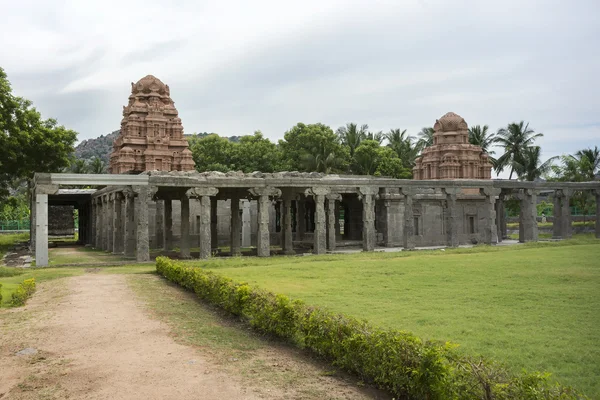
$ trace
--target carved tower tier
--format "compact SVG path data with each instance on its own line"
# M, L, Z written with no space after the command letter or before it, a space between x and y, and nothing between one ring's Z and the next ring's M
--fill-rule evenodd
M132 89L128 105L123 107L123 116L120 133L113 145L113 151L110 156L110 163L109 172L114 174L133 173L156 170L163 171L187 171L194 170L195 166L187 141L183 136L183 127L177 111L171 98L169 87L151 74L132 84Z
M421 180L434 179L491 179L492 164L490 163L488 154L479 146L469 144L468 125L462 117L450 111L437 121L434 126L433 145L423 149L421 156L416 159L416 164L413 170L413 179Z

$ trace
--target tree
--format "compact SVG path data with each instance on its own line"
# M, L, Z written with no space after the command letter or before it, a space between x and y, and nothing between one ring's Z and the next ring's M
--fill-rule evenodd
M390 147L383 147L379 145L378 141L368 139L363 141L360 146L356 149L355 155L353 161L353 169L360 174L366 175L387 176L395 178L410 178L410 170L404 167L402 161Z
M349 148L350 157L354 156L355 149L360 145L361 141L365 139L367 134L368 125L364 124L359 127L354 123L347 123L346 126L341 127L337 129L336 133L338 137L341 144Z
M234 160L234 144L227 139L219 137L216 133L200 138L194 138L190 139L190 150L196 166L196 170L200 172L211 171L216 171L227 172L235 169Z
M248 135L240 137L237 143L232 146L232 168L243 171L247 173L256 171L267 172L274 172L280 170L281 166L281 152L277 146L268 139L263 137L263 135L260 131L256 131L253 135Z
M43 120L39 112L33 107L30 101L13 95L10 84L4 71L0 67L0 145L3 155L0 165L0 199L8 195L8 188L14 180L32 178L35 172L58 172L69 166L70 156L73 152L77 133L59 125L56 120L52 119Z
M95 174L102 174L106 172L106 168L105 164L102 160L102 159L98 157L95 157L89 162L88 167L88 173Z
M70 168L69 166L69 171L76 174L84 174L88 173L88 166L86 162L86 161L87 160L74 158L71 163Z
M514 163L514 168L521 180L533 181L544 175L551 170L552 164L557 157L552 157L544 162L541 161L541 148L538 146L531 146L524 149L518 159Z
M488 132L489 128L488 125L477 125L470 127L468 132L469 136L469 144L480 146L489 156L495 154L495 152L490 150L491 146L495 143L496 135Z
M338 142L338 138L330 127L320 123L307 125L302 123L299 123L284 134L284 139L279 141L279 145L282 151L283 158L287 164L285 169L304 171L315 171L322 172L329 168L325 166L337 165L337 167L328 169L332 172L337 169L343 169L347 161L348 154L344 149L342 145ZM329 160L326 164L325 160Z
M433 136L435 132L433 127L423 127L419 133L418 135L419 137L419 144L421 148L429 147L429 146L433 145Z
M579 162L579 167L581 171L582 175L586 177L586 180L594 180L596 175L600 169L600 151L596 145L594 149L590 148L579 150L575 155Z
M381 144L385 138L385 136L383 132L381 131L377 131L379 132L368 132L365 137L365 139L369 140L373 140L377 142L380 146Z
M421 151L421 145L416 141L414 137L406 134L407 130L395 129L391 129L385 136L388 142L387 146L391 148L397 155L401 161L402 159L403 167L410 170L415 166L415 161Z
M511 179L518 163L524 161L523 157L525 150L533 145L534 140L544 135L541 133L537 133L532 129L529 128L529 124L522 121L518 123L511 123L505 128L500 129L496 136L495 142L504 148L504 153L496 161L495 169L498 174L503 171L506 167L510 167L510 172L509 179Z

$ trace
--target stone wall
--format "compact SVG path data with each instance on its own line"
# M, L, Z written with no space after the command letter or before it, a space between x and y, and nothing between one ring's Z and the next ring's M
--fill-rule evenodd
M75 232L74 206L49 206L48 225L48 234L51 236L73 236Z

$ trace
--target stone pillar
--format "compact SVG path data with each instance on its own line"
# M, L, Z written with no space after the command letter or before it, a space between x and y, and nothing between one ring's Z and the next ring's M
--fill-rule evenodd
M404 196L399 193L398 189L385 189L385 192L382 196L384 208L385 224L383 228L384 244L387 247L395 247L400 245L402 240L402 233L399 228L402 224L403 215L400 212L400 201Z
M293 247L292 219L292 199L291 195L288 195L283 198L281 215L282 219L282 225L281 229L282 233L282 247L284 254L289 255L295 254Z
M138 262L150 261L149 231L148 210L148 205L157 189L146 186L135 187L137 194L136 217L137 215L136 242L136 258Z
M124 253L125 257L134 257L135 255L137 244L136 235L135 212L135 200L136 194L130 187L123 192L126 202L125 209L125 215L124 222L125 226L124 231L125 238Z
M164 243L164 199L157 199L155 203L155 243L154 248L162 248Z
M249 192L254 196L258 197L258 221L257 244L257 255L260 257L266 257L270 256L269 215L270 200L269 197L277 197L281 195L281 190L270 187L261 187L257 188L249 189Z
M325 196L330 193L330 189L322 187L313 187L305 191L305 196L313 196L315 201L315 228L313 238L313 254L325 254L326 252L327 241L326 226L325 203Z
M109 235L108 231L110 226L108 221L110 216L109 211L109 196L105 194L106 195L102 195L102 250L108 250L108 243Z
M537 213L536 204L536 192L532 189L521 189L516 196L520 201L519 235L519 241L521 242L538 241Z
M200 203L200 215L199 238L199 245L200 249L199 256L200 259L206 259L211 256L212 244L211 245L212 240L211 227L212 223L211 218L211 197L214 197L218 193L218 189L210 187L199 187L190 189L187 193L189 197L198 198Z
M181 205L181 219L180 230L181 228L180 237L180 257L183 259L187 259L191 257L190 254L190 209L189 198L187 194L183 194L180 199Z
M504 201L506 196L501 190L496 203L496 218L497 232L498 242L502 242L503 239L507 238L505 215L505 208Z
M171 251L173 247L173 227L172 204L172 199L164 199L164 240L162 246L164 251Z
M446 196L446 221L447 245L450 247L459 247L458 226L458 213L456 201L457 201L457 196L460 191L460 188L445 188L443 189Z
M563 194L561 216L561 221L563 236L565 238L572 238L572 221L570 205L570 201L571 191L568 189L562 189Z
M559 189L554 191L553 198L553 232L552 239L564 239L563 227L562 212L562 207L563 195L562 190Z
M210 206L210 212L211 234L211 251L214 255L214 253L218 252L218 212L217 205L218 205L216 197L211 197L210 200L211 201Z
M375 197L379 191L377 187L358 187L359 195L362 199L363 209L362 213L363 225L362 235L363 251L374 251L376 241L375 220Z
M114 193L113 208L113 241L112 250L113 254L120 254L124 252L125 236L123 231L122 214L122 193Z
M327 211L327 249L330 251L334 251L336 248L336 239L338 220L337 215L337 201L341 200L341 194L333 193L326 195L328 208Z
M594 192L596 201L595 226L595 237L599 239L600 239L600 189L596 189Z
M249 247L252 245L251 238L252 231L251 230L251 215L250 208L251 206L249 200L242 200L242 247Z
M35 194L35 255L36 267L49 266L48 245L48 194Z
M231 217L230 224L231 222L230 235L230 252L232 256L238 256L241 254L240 243L240 237L242 229L242 223L239 204L240 202L239 197L233 196L231 199Z
M411 250L415 248L415 240L414 223L413 200L414 193L411 187L403 188L402 187L401 192L404 196L404 221L403 242L403 246L405 250Z
M102 238L103 224L102 217L103 213L102 206L102 197L98 197L91 200L96 204L95 211L96 209L95 216L95 249L102 249Z
M304 235L306 231L306 220L305 213L306 213L304 196L300 196L296 201L297 211L296 216L297 220L296 229L296 240L300 241L304 239Z
M485 237L484 242L489 245L498 243L499 240L498 235L498 229L496 225L496 220L497 214L495 208L496 201L496 197L500 194L501 190L496 188L490 187L486 187L480 189L481 194L485 196L485 204L487 209L485 221L484 236Z
M107 220L108 224L107 229L107 246L106 251L113 253L114 227L114 193L110 193L107 197L108 197L107 212Z
M90 229L89 244L93 247L97 246L96 245L96 225L97 207L95 199L92 198L90 202L91 207L90 210L91 211L90 218Z

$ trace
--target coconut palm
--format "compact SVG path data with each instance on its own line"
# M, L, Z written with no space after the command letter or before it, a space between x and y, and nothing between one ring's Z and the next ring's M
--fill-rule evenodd
M475 145L480 146L488 155L492 155L496 152L490 150L490 148L495 142L496 135L493 133L490 134L488 131L489 129L488 125L476 125L469 128L469 143Z
M590 148L584 149L576 152L575 157L578 159L582 174L589 180L593 180L600 169L600 150L596 145L594 149Z
M435 132L433 127L423 127L419 133L418 135L419 137L419 145L423 148L433 145L433 136Z
M543 163L541 159L541 148L538 146L531 146L524 149L517 160L515 160L514 164L515 171L521 180L533 181L539 178L551 170L554 160L558 158L557 156L550 158Z
M504 153L496 160L495 169L498 174L503 171L506 167L510 167L510 172L509 179L511 179L518 162L523 161L524 153L530 146L531 148L536 138L543 137L543 133L537 133L532 129L529 128L529 124L522 121L518 123L511 123L505 128L500 129L497 133L494 142L504 148Z
M374 132L367 132L364 138L364 139L369 140L373 140L377 142L381 145L381 144L385 138L385 136L383 132L381 131L373 133Z
M105 173L105 165L103 161L98 157L94 157L89 164L89 173L94 174L101 174Z
M412 168L415 164L415 160L418 156L421 150L420 142L416 142L414 137L406 134L407 130L396 129L392 129L384 135L388 142L387 146L394 150L398 156L402 161L404 168Z
M71 160L71 164L69 168L71 173L80 174L84 174L88 173L88 166L86 160L82 159L76 159L78 158Z
M356 148L360 145L361 141L365 139L367 135L368 125L364 124L359 127L354 123L347 123L346 126L341 127L337 129L336 133L342 145L348 146L350 152L350 156L352 157Z

